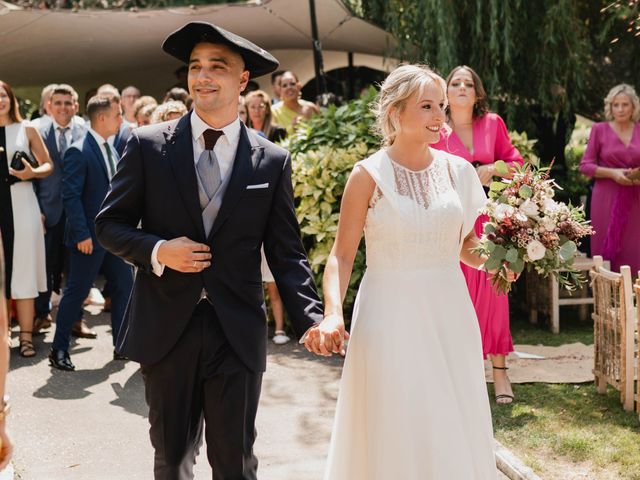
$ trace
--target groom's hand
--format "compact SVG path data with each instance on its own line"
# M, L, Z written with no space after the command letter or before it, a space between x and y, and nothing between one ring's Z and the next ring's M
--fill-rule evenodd
M331 356L334 352L344 356L345 352L344 340L349 339L349 334L345 330L344 321L341 315L333 314L324 318L322 322L308 332L304 343L306 348L310 351L319 355L326 356Z
M158 249L157 254L158 262L174 270L185 273L195 273L200 272L211 265L211 255L209 246L193 241L186 237L181 237L163 242Z

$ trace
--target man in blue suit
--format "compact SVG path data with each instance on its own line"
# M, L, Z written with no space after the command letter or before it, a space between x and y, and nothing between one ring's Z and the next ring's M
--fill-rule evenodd
M64 212L61 192L62 188L62 160L67 149L72 144L83 138L87 128L75 121L76 106L78 97L76 91L69 85L62 84L53 86L51 95L46 108L51 114L51 118L39 123L39 131L49 152L54 165L53 173L48 177L38 180L35 184L36 192L43 217L46 231L45 235L47 278L47 291L40 294L36 301L36 322L34 326L35 330L45 328L51 324L51 292L55 291L59 293L64 262L65 250L63 241L66 218ZM78 331L82 330L81 324L77 324L73 327ZM85 330L89 331L85 325Z
M75 370L68 353L71 329L101 267L111 287L112 306L111 315L114 344L118 334L133 282L132 268L121 259L108 252L97 242L94 221L107 192L117 164L117 153L106 139L118 132L122 121L122 116L119 97L112 95L98 95L88 100L87 111L91 125L84 139L71 146L66 152L63 163L62 195L67 221L65 232L65 244L69 250L69 276L59 307L53 344L49 357L51 366L63 370ZM124 358L113 351L115 360Z

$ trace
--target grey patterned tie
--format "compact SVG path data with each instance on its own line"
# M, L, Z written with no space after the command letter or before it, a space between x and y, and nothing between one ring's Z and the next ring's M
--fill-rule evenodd
M63 158L68 146L66 135L66 133L69 129L69 127L58 127L57 129L59 133L59 154L60 158Z
M200 156L197 163L196 168L198 175L204 190L209 200L213 198L221 183L221 175L218 161L213 150L218 139L223 135L222 131L207 129L203 134L205 145L205 149Z

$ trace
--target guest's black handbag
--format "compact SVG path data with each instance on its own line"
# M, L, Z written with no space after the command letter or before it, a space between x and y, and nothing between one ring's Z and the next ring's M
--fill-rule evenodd
M17 171L22 171L25 167L22 161L23 159L27 161L30 165L34 169L39 167L39 164L33 159L29 155L22 151L16 151L13 156L10 165L11 168Z

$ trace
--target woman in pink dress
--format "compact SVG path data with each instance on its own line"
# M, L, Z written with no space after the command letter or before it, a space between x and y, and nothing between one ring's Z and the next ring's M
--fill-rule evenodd
M629 265L634 276L640 269L640 249L638 245L640 237L640 169L640 101L634 89L630 85L622 84L611 89L604 102L605 122L595 123L592 127L588 145L580 165L580 172L595 179L591 205L591 219L595 232L591 240L591 255L602 255L605 259L610 260L612 269L618 271L621 265Z
M499 176L495 167L495 161L502 160L510 165L522 164L523 159L511 142L504 122L501 117L488 111L487 96L481 80L474 70L467 66L458 66L452 70L447 78L448 114L448 124L451 129L450 133L441 132L441 140L433 148L444 150L467 160L476 166L476 171L483 185L490 184L494 176ZM506 356L514 350L509 325L509 308L507 294L497 294L487 273L461 264L462 268L477 315L481 332L484 357L490 356L492 362L496 402L500 404L510 404L514 398L512 389L506 371ZM486 216L480 216L475 223L476 235L481 236Z

